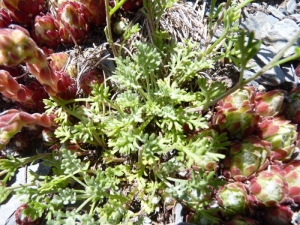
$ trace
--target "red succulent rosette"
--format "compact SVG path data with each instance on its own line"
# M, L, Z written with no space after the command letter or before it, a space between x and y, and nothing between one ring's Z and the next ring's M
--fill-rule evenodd
M30 26L35 17L36 16L40 14L45 12L47 8L46 5L47 5L45 0L3 0L2 2L3 6L7 9L13 21L13 22L26 26Z
M61 4L58 9L59 21L59 34L61 38L62 42L69 44L74 44L74 41L78 43L80 43L85 39L90 27L86 16L90 14L89 12L84 5L78 2L68 1L66 1Z
M46 15L40 15L35 17L32 34L32 38L38 43L38 45L50 47L55 47L60 43L59 32L58 28L59 30L58 24L56 20L51 14L47 13Z
M288 189L288 185L285 179L281 174L277 173L274 171L263 171L259 173L257 177L252 178L250 181L250 187L249 187L251 194L254 198L253 198L258 205L269 207L275 206L279 206L280 204L281 203L287 200Z

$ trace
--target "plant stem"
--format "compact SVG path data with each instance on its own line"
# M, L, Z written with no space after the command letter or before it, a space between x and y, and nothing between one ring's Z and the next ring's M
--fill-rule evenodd
M80 212L81 209L82 211L82 207L83 209L85 205L92 200L92 197L91 197L87 199L76 209L75 213L76 211L76 213Z
M112 32L111 27L111 18L109 6L109 0L105 0L105 4L106 18L107 26L105 28L105 33L107 37L108 42L112 50L114 57L117 57L118 55L118 54L116 50L115 46L113 42ZM121 0L123 1L125 0Z
M252 81L263 74L265 72L275 66L279 64L280 60L286 51L296 42L300 35L300 30L297 31L297 32L289 41L277 55L266 65L259 71L251 77L248 79L244 81L242 85L244 85ZM299 57L299 53L297 53L285 59L281 60L284 63Z
M109 15L111 17L124 3L128 0L122 0L116 4L111 10L110 8Z
M194 112L203 110L208 108L209 107L214 105L221 100L230 94L234 92L250 82L254 80L260 76L265 72L280 63L284 62L284 63L299 57L299 53L298 52L295 54L285 59L281 60L280 59L284 54L296 41L299 38L300 34L300 29L289 41L283 48L271 61L255 74L249 78L245 80L240 82L235 86L224 93L209 103L210 104L200 106L195 108L190 108L185 111L190 112ZM243 76L243 74L240 75Z
M77 182L83 186L83 187L87 188L88 186L84 183L78 179L78 178L73 175L71 177Z
M20 184L13 186L4 188L6 189L4 190L8 190L6 191L10 190L14 190L25 187L35 186L35 184L33 183L29 183L25 184Z

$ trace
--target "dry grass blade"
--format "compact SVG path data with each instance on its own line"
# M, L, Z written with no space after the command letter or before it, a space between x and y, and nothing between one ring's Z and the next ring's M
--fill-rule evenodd
M205 23L202 19L202 14L203 14L202 10L196 10L188 4L182 4L176 3L163 14L160 23L160 25L163 30L167 31L176 42L184 42L185 39L191 39L194 41L199 42L203 45L205 43L206 35Z

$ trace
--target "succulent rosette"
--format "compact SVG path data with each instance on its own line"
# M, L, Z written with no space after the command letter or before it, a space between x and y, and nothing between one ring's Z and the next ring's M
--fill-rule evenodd
M267 141L261 140L255 136L251 136L246 139L242 142L237 142L232 145L230 149L229 163L228 167L232 177L238 181L244 181L252 175L266 168L268 164L267 158L270 156L271 150L271 144Z
M57 83L58 90L59 92L57 95L57 97L59 97L65 100L69 100L74 98L77 92L77 90L76 81L72 78L66 72L62 71L55 71L55 74L59 79ZM47 86L44 85L46 90L47 90Z
M50 47L56 47L59 43L60 41L58 28L58 24L56 20L51 14L47 13L46 15L42 15L38 16L35 17L32 35L33 39L40 45Z
M76 94L76 90L77 88L75 80L68 75L68 74L64 72L54 71L52 67L49 64L45 55L41 49L39 49L34 41L20 30L0 29L0 65L9 66L14 66L26 62L27 67L30 73L35 76L39 83L43 85L46 91L49 95L67 99L73 98Z
M4 70L0 70L0 91L2 94L4 96L15 101L31 104L33 103L31 98L33 93L32 92L32 91L25 86L21 84L20 84L11 76L9 72Z
M290 120L294 123L300 124L300 87L294 89L289 93L288 98L288 103L286 103L284 110L284 114L286 118Z
M244 137L251 135L256 128L259 121L260 117L255 111L255 89L252 87L247 87L247 86L242 89L235 92L229 95L218 103L218 106L216 107L217 111L213 118L213 124L215 128L221 132L227 132L231 136L235 136L239 138Z
M285 173L285 175L284 176L288 184L289 189L289 193L288 194L291 199L293 199L295 203L300 204L300 161L298 160L294 160L288 163L289 164L284 165L283 169Z
M106 21L105 2L104 0L79 0L79 2L83 4L86 7L90 14L86 14L88 15L86 17L89 22L96 25L104 25Z
M18 208L15 213L15 218L16 224L25 225L25 224L28 225L36 225L41 224L41 220L42 219L38 218L34 220L33 220L29 217L24 215L23 212L24 210L28 208L28 205L24 204L23 204L19 207Z
M25 106L36 109L40 112L44 112L45 110L44 106L45 106L43 99L48 99L49 97L49 96L42 85L38 82L37 81L33 81L26 85L26 87L33 92L31 98L34 105L28 105L30 106L25 105Z
M122 9L127 12L132 12L136 11L143 6L143 0L128 0L123 4Z
M297 138L297 132L295 124L291 124L289 120L286 120L280 117L276 117L274 118L264 118L259 125L259 136L263 139L270 142L272 146L272 151L271 155L273 159L278 160L289 161L294 151Z
M66 1L61 4L58 9L59 21L59 34L63 43L74 44L74 40L78 43L80 43L85 39L87 34L89 30L89 25L86 17L90 14L89 13L85 6L78 2L70 1Z
M54 125L52 117L45 114L33 113L35 114L29 114L25 112L19 111L15 109L10 109L0 114L0 150L4 148L9 142L12 137L16 134L24 127L26 127L37 124L46 127L50 127Z
M67 62L67 61L69 57L69 55L65 52L55 52L57 53L53 53L49 55L48 60L50 61L50 65L53 69L53 70L57 71L61 71Z
M290 206L279 206L277 207L271 207L267 208L263 215L263 217L262 219L264 223L262 224L271 225L286 225L291 223L293 215L293 211L291 210Z
M243 184L239 182L234 182L236 183L231 183L227 184L224 186L219 188L217 195L217 199L219 204L222 209L222 212L226 215L232 215L246 212L248 210L248 206L249 202L246 190Z
M28 37L26 33L17 29L15 30L10 29L6 28L8 29L1 29L0 32L0 63L1 65L11 67L9 66L14 66L18 65L22 63L24 59L30 60L36 57L38 57L38 52L36 44L33 40Z
M46 1L44 0L3 0L2 2L3 6L7 9L13 21L17 23L25 26L29 26L37 15L46 11Z
M86 72L80 76L79 83L78 81L81 91L82 89L83 93L87 95L91 93L93 85L97 84L99 85L103 83L104 81L104 76L102 72L99 69L95 68L90 71Z
M7 28L12 22L11 18L7 10L3 8L0 8L0 28Z
M245 217L240 215L236 215L236 217L235 215L233 219L228 222L226 222L226 225L257 225L259 224L258 221L254 220L255 219Z
M234 136L239 138L243 137L244 138L251 135L253 133L257 126L259 122L260 118L258 114L247 105L243 106L242 106L238 109L232 108L223 110L219 110L215 115L213 119L213 123L215 128L221 132L227 132L230 136Z
M198 166L201 168L205 169L207 171L213 171L218 167L218 163L214 157L207 155L203 155L201 162L197 163L197 167Z
M253 110L255 107L255 101L256 91L254 87L252 86L246 86L241 89L240 89L229 95L220 101L219 100L217 110L220 109L229 109L233 108L238 109L241 107L247 106L249 109Z
M255 99L257 103L256 106L256 110L262 117L275 116L279 114L283 106L283 102L285 93L283 90L277 89L275 90L270 91L263 93L259 93L257 94Z
M278 206L287 199L288 189L288 185L284 177L278 173L274 171L263 171L259 173L257 177L252 178L250 181L250 186L249 188L251 193L254 197L255 200L258 205L263 205L267 207Z
M8 72L4 70L0 70L0 91L2 94L4 96L15 101L19 102L24 106L30 109L33 109L43 113L44 109L44 105L43 100L49 97L47 93L45 91L42 85L36 81L31 82L25 86L16 82L16 81Z

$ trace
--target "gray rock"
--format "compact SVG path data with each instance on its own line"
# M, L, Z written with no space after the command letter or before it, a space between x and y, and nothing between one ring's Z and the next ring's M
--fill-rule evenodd
M244 72L244 79L248 79L270 62L274 57L276 55L271 51L270 51L268 47L264 45L262 45L259 51L255 57L248 62L247 67L251 68ZM284 83L285 81L285 76L283 72L279 66L277 66L267 71L261 76L254 81L249 84L253 85L258 88L258 84L269 86L278 86Z
M20 196L12 195L12 196L8 201L1 205L0 206L0 224L13 225L15 225L15 218L14 214L17 208L21 205L21 200L26 196ZM19 169L14 177L14 179L10 186L15 186L20 184L24 184L27 182L26 179L26 175L30 181L30 177L29 172L30 170L42 175L46 175L50 172L50 167L48 167L41 163L38 163L27 167L27 169L24 167Z
M251 4L251 6L256 8L260 8L262 6L258 3L255 3L255 2Z
M113 55L107 51L103 53L102 57L106 57L111 58L111 59L105 59L100 62L102 69L106 71L104 72L108 72L107 73L106 75L111 76L115 70L116 69L116 65L114 61L112 60L111 60L113 57Z
M266 71L262 76L256 79L257 82L263 85L277 87L275 86L279 86L285 83L284 76L283 72L279 66L276 66L270 70Z
M279 5L278 10L285 15L287 15L287 16L294 13L297 5L296 4L296 0L286 0L284 1Z
M300 224L300 211L299 211L297 212L296 212L293 214L292 221L291 220L292 224Z
M267 90L264 88L262 89L261 87L264 87L258 83L258 82L254 80L250 82L249 81L248 85L253 86L257 89L261 89L259 90L263 89L262 90L263 91ZM244 75L243 76L245 80L250 78L251 77L256 73L254 72L249 70L245 70L247 71L244 71Z
M249 17L239 26L243 29L247 30L249 32L254 30L256 39L261 39L264 44L268 46L270 50L276 54L280 51L294 34L300 29L296 22L291 19L285 18L280 21L272 15L267 15L262 12L258 12L254 15L249 15ZM293 54L295 46L300 44L300 37L297 42L289 50L285 52L284 57L287 57ZM281 18L282 14L277 10L273 7L269 7L275 16ZM300 16L296 16L297 18Z
M295 12L296 6L296 0L288 0L286 4L286 8L288 13L291 14L293 14Z
M280 5L278 9L279 11L280 12L286 16L288 15L288 13L285 7L281 6Z
M285 76L285 83L287 87L285 88L291 89L297 87L299 84L299 77L295 74L295 70L292 64L290 63L282 65L281 64L281 68ZM289 91L288 89L287 91Z
M273 53L277 54L287 43L290 39L290 38L294 36L296 32L300 29L296 22L290 19L284 19L282 20L277 22L267 27L265 25L265 30L262 36L261 35L262 41L263 43L268 46L268 47ZM284 57L288 57L294 53L295 46L299 45L300 43L300 37L297 42L290 48L285 52Z
M267 15L264 13L259 11L254 15L249 15L249 16L245 21L240 24L240 28L241 28L249 32L254 31L255 33L255 38L258 39L262 39L265 35L266 30L269 30L272 25L271 24L277 23L279 20L273 16L271 15Z
M183 218L182 214L183 206L179 203L177 203L175 207L175 224L177 223L181 224L179 223L183 222Z
M300 24L300 14L294 14L290 15L291 18L296 20L298 24L299 22Z
M285 15L278 10L278 9L273 6L269 5L271 6L267 6L269 7L267 8L272 15L278 19L281 19L285 17Z

